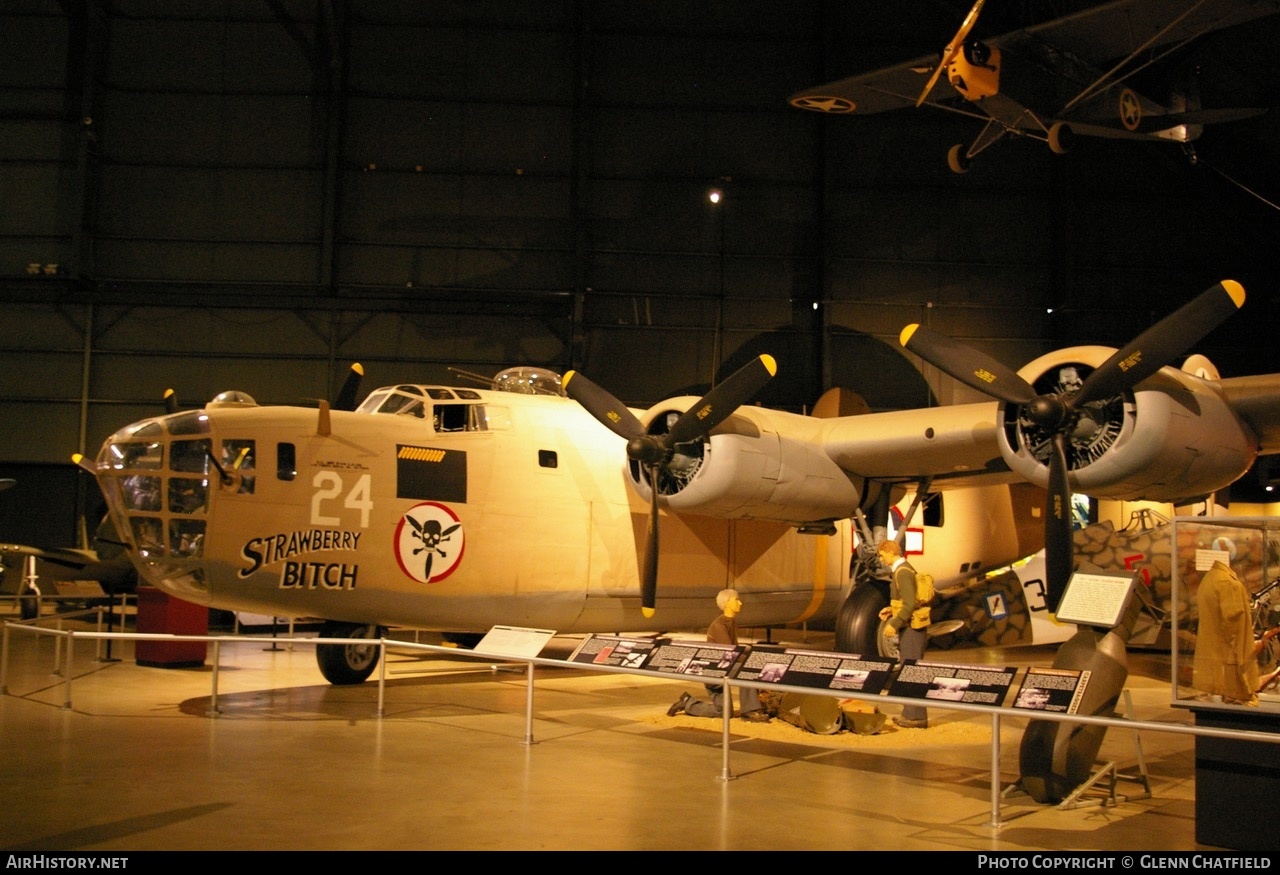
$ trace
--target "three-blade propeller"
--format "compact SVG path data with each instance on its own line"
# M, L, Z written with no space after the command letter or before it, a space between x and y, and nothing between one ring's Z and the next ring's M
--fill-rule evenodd
M658 563L659 478L661 473L671 462L678 445L699 440L731 415L737 408L750 401L776 373L776 362L770 355L761 355L721 382L678 418L665 434L649 434L633 413L607 391L576 371L567 372L561 382L565 392L605 426L627 441L627 456L645 469L651 493L646 543L641 572L642 611L645 617L652 617L655 609Z
M1225 279L1140 334L1088 375L1078 389L1040 394L1016 373L985 354L917 325L910 325L900 334L901 345L960 382L1009 404L1020 405L1021 417L1051 436L1048 484L1048 505L1045 521L1047 600L1051 610L1055 610L1073 570L1073 550L1070 500L1068 442L1085 405L1115 397L1138 384L1187 350L1238 309L1246 296L1240 283Z

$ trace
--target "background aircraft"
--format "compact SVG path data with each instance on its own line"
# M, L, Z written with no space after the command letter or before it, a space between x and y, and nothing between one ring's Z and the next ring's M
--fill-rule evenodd
M1255 108L1201 108L1190 70L1180 77L1163 76L1158 98L1139 92L1154 85L1147 69L1205 34L1280 12L1277 0L1119 0L1045 23L981 40L975 34L985 0L977 0L939 58L923 57L804 90L789 98L794 107L822 112L867 114L924 105L984 120L984 126L970 145L956 144L948 153L948 165L955 173L967 172L973 158L1008 135L1023 136L1046 142L1054 153L1066 153L1073 135L1145 140L1158 139L1188 144L1199 136L1204 125L1247 118L1263 111Z
M216 607L326 620L322 636L362 638L390 625L474 632L502 623L572 632L703 628L716 590L731 584L744 593L743 623L756 626L836 620L838 645L865 650L885 597L872 569L850 569L855 530L864 546L884 536L890 506L913 488L919 497L1029 481L1046 501L1027 508L1024 490L1001 489L967 508L978 539L960 566L931 568L941 590L1026 554L1016 535L1038 511L1047 547L1045 602L1052 611L1072 569L1067 491L1106 497L1171 500L1220 490L1247 471L1257 453L1280 451L1280 375L1220 380L1200 356L1178 369L1164 366L1239 307L1244 289L1225 280L1117 351L1094 346L1061 350L1014 372L919 326L904 332L906 347L1002 400L935 408L815 417L747 405L777 368L768 355L757 358L701 398L676 397L634 412L580 374L566 374L564 398L554 374L508 381L513 391L406 385L377 388L354 411L257 405L245 393L224 393L203 408L142 420L111 435L92 464L118 531L130 542L140 574L171 595ZM361 682L372 672L375 649L355 644L320 646L317 655L323 674L334 683ZM915 510L910 511L897 537L906 538Z

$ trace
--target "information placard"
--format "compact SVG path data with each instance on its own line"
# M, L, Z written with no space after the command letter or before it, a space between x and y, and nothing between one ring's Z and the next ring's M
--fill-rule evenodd
M499 625L491 628L474 649L480 653L494 654L520 658L533 658L538 656L547 643L555 634L555 630L549 630L504 626Z
M706 642L656 639L640 667L646 670L713 680L727 676L747 648L743 645L731 645ZM579 662L593 662L600 658L593 654L590 658L574 659ZM592 638L608 640L606 636L592 636ZM575 654L584 651L582 646Z
M851 692L878 693L883 689L895 664L893 660L877 658L866 658L853 654L756 646L751 651L735 678L739 679Z
M569 658L570 661L584 664L607 665L628 668L644 668L654 650L663 639L645 638L629 638L617 636L591 635L576 648Z
M1013 704L1017 709L1075 713L1090 678L1090 671L1030 667L1027 671Z
M1062 623L1071 623L1110 629L1120 623L1137 577L1135 573L1115 574L1084 572L1077 571L1072 574L1056 613L1057 620Z
M1016 674L1016 668L1010 667L932 663L907 660L888 692L893 696L994 705L998 705L1004 700Z

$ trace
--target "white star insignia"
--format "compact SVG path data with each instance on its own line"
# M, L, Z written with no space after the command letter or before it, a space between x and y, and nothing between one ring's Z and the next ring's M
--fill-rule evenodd
M855 104L851 101L843 98L828 96L806 96L793 99L790 103L797 108L829 113L849 113L855 111Z

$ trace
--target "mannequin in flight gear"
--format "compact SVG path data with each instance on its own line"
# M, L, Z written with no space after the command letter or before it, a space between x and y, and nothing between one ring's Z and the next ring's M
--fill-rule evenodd
M891 570L890 605L881 611L880 618L885 621L882 633L887 637L899 637L899 659L923 660L927 641L927 629L931 621L927 599L920 598L916 571L904 558L899 544L891 540L885 540L877 548L879 560ZM900 715L894 718L895 725L905 728L928 728L928 709L915 705L904 706Z
M742 610L742 603L735 589L723 589L717 594L716 602L722 613L708 626L707 637L708 642L737 645L736 615ZM726 688L721 685L705 685L712 698L708 701L697 698L686 692L667 710L667 716L675 716L682 712L699 717L722 717L726 698ZM771 718L761 707L758 692L755 688L744 687L739 690L739 717L750 722L768 722Z

